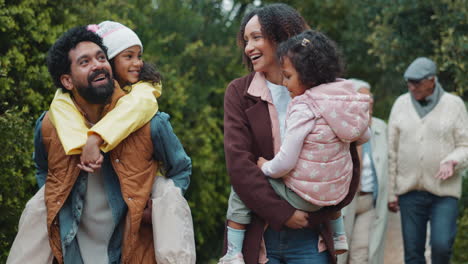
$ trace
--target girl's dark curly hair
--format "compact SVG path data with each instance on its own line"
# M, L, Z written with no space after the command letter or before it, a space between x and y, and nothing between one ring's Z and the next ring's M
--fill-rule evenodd
M246 45L244 38L245 29L246 25L253 16L258 16L259 20L264 36L275 44L277 44L295 35L300 33L309 28L303 17L293 8L288 5L280 3L263 6L265 7L255 8L244 16L241 23L240 29L237 35L237 42L239 47L244 51ZM253 66L248 56L243 51L243 61L249 70L249 71L253 71Z
M144 62L143 65L143 66L140 71L140 81L144 81L156 83L160 83L162 79L160 72L158 72L156 68L153 64Z
M320 32L312 30L308 30L291 38L280 44L277 50L277 56L282 64L285 57L288 57L299 75L299 79L301 83L310 88L318 85L335 81L339 77L343 74L343 68L344 68L341 55L334 41L330 39L324 34Z
M54 83L57 87L64 88L59 78L64 74L69 74L71 70L71 62L69 58L69 54L70 50L74 49L78 44L85 41L89 41L94 43L100 47L104 52L107 57L107 48L103 44L102 39L98 35L93 32L89 31L86 26L79 26L71 29L64 33L54 44L49 50L46 59L49 72L51 76ZM67 89L63 89L63 91L68 91Z

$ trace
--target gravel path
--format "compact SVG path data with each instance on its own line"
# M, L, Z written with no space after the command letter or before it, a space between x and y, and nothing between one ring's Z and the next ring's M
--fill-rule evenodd
M404 264L404 255L403 242L401 233L401 229L400 214L398 213L393 213L389 212L388 216L387 235L385 243L384 260L384 264Z

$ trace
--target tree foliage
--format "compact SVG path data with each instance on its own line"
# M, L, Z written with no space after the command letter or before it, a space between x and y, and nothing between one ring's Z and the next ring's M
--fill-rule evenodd
M468 252L465 250L468 246L468 196L467 198L468 190L468 181L464 180L463 183L462 191L464 195L460 198L459 209L460 214L457 223L457 236L454 243L454 248L453 250L454 254L453 259L453 263L456 264L468 263ZM465 170L464 175L465 180L468 176L468 170Z
M13 3L0 0L0 103L0 131L2 135L0 142L1 146L0 155L0 262L5 263L8 251L16 233L16 227L22 210L26 202L36 190L31 157L32 151L32 136L33 122L31 115L37 114L41 109L45 109L52 94L52 85L44 63L46 51L63 29L55 23L58 19L54 12L54 7L46 1L24 1Z
M0 96L2 104L0 106L0 113L4 113L8 109L14 106L22 105L26 105L30 106L32 111L39 111L47 106L46 99L51 92L50 87L52 86L44 63L45 59L45 53L50 45L54 42L59 33L62 31L61 27L53 24L54 20L53 7L47 4L47 1L23 1L13 4L6 3L2 0L0 3L0 35L1 40L0 47L1 56L0 57Z
M380 12L369 22L369 26L373 30L366 40L371 46L367 53L378 57L377 67L387 72L394 73L401 73L414 58L420 56L430 57L437 63L439 70L439 78L444 85L445 89L463 95L467 86L468 80L464 77L467 67L468 48L467 44L468 20L466 14L468 7L466 0L448 1L432 0L434 1L398 1L398 4L390 5L384 2L380 4L382 7Z
M26 115L26 109L13 108L0 115L0 132L2 136L0 139L1 146L0 151L0 209L1 214L0 219L0 262L5 263L9 248L16 233L16 227L21 213L27 200L36 189L36 185L34 175L32 172L32 161L31 157L32 149L32 139L31 118Z

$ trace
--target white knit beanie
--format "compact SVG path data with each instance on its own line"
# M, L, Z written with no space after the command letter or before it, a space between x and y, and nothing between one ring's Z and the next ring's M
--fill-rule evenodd
M143 52L143 46L140 40L134 31L127 27L117 22L109 21L105 21L97 25L89 25L87 29L94 32L100 36L103 40L103 44L107 47L108 51L107 53L109 60L112 59L124 50L130 47L137 45L141 47L141 51Z

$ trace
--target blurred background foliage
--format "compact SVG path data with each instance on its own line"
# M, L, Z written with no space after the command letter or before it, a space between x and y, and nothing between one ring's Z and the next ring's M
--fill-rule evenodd
M241 62L241 50L237 48L235 38L240 21L246 10L272 1L222 0L60 0L0 0L0 134L0 248L0 264L5 261L15 235L20 214L26 202L37 190L33 174L34 167L31 161L32 145L32 131L35 120L43 110L47 110L55 90L46 68L45 59L47 50L62 33L73 26L98 23L104 20L119 21L135 30L144 44L144 60L155 64L163 75L163 94L159 101L161 110L169 113L175 130L193 161L192 184L186 196L192 209L196 235L198 263L211 263L220 255L229 187L229 181L225 171L223 144L223 98L225 89L230 81L247 73ZM298 9L312 27L324 32L336 41L341 48L347 64L346 77L360 78L370 83L376 99L374 114L386 121L395 98L406 91L402 76L405 67L418 56L430 57L439 64L439 80L446 91L455 93L467 100L468 34L467 0L374 0L334 0L312 1L293 0L284 2ZM454 263L467 263L468 231L468 183L463 186L465 196L461 199L459 229L455 247Z

